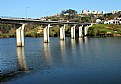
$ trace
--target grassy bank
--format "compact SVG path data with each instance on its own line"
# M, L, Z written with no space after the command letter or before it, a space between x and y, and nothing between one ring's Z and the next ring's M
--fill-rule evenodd
M121 25L107 24L96 24L94 25L88 29L88 36L104 36L102 35L106 36L110 35L111 36L121 36Z

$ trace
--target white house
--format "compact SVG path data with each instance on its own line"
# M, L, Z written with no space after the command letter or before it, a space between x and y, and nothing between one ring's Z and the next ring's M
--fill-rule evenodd
M101 23L102 22L99 18L98 20L97 18L96 23Z
M104 21L104 24L121 24L121 17L120 19L116 19Z
M114 22L114 20L107 20L109 21L104 21L104 24L113 24Z
M117 18L117 20L119 20L120 25L121 23L121 18Z

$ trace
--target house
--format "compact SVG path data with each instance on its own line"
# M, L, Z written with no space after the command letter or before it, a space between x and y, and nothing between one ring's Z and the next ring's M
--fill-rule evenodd
M99 18L98 20L97 18L96 23L102 23L102 22Z
M121 23L121 18L117 18L117 20L119 20L120 25Z
M104 24L121 24L121 18L117 18L113 19L104 21Z
M114 20L108 20L103 22L105 23L103 24L113 24L114 22Z

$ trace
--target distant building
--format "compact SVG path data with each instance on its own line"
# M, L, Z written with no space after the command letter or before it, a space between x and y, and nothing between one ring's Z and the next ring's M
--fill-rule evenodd
M115 13L121 12L121 10L115 10L111 12L113 13L111 14L117 14Z
M88 10L87 13L90 14L92 13L91 10Z
M81 14L87 14L87 11L86 10L82 10Z
M103 24L113 24L114 22L114 20L108 20L103 22L105 23Z
M98 14L98 11L94 10L96 11L92 11L92 14Z
M120 22L121 18L120 20L116 19L114 19L110 20L104 21L104 24L121 24L121 20Z
M99 18L98 20L97 18L96 23L102 23L102 22Z
M92 13L91 10L82 10L81 14L86 14L87 15Z
M105 12L104 11L100 12L95 10L94 11L88 10L82 10L81 14L86 14L87 15L92 14L96 15L94 14L105 14Z
M117 18L117 20L119 20L120 25L121 23L121 18Z
M37 20L45 21L47 19L43 18L37 18Z
M103 14L105 14L105 11L100 12Z

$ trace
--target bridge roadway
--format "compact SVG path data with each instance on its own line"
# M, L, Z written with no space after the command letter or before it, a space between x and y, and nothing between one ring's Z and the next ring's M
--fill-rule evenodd
M0 18L0 23L9 24L23 24L32 23L45 24L53 24L57 25L62 24L69 24L72 25L70 24L74 25L72 24L79 25L91 25L91 23L87 23L75 22L70 22L56 21L45 21L32 19L22 19L8 18Z
M50 25L60 25L60 40L64 40L65 38L65 25L67 24L71 26L71 39L75 39L75 29L78 25L79 31L79 37L86 36L87 34L88 28L93 25L91 23L87 23L73 22L69 22L55 21L45 21L39 20L29 19L15 18L6 18L0 17L0 23L3 24L20 24L21 26L17 29L16 30L16 37L17 47L24 47L24 28L26 24L31 23L35 23L43 25L47 25L44 27L44 41L45 43L49 43L49 28L53 27ZM84 31L84 36L83 34Z

